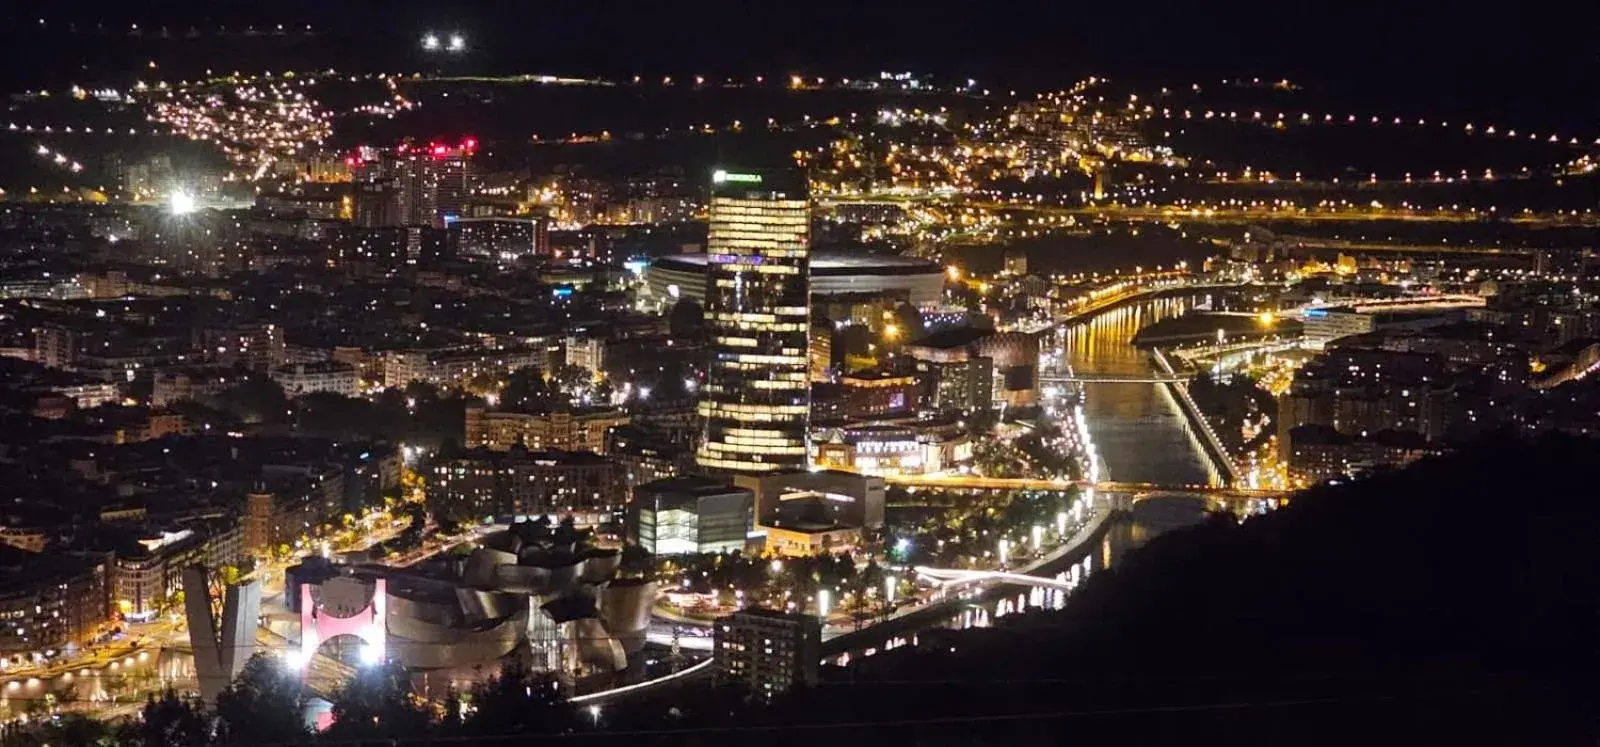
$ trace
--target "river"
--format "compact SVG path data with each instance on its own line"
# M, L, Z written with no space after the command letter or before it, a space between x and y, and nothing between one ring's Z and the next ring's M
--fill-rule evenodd
M1085 384L1083 410L1102 463L1102 479L1167 484L1207 484L1210 466L1198 449L1180 409L1159 383L1092 383ZM1153 299L1119 306L1063 330L1055 341L1061 349L1048 352L1057 360L1064 359L1077 374L1152 374L1149 355L1130 343L1139 330L1164 319L1178 316L1207 299L1205 295ZM1088 573L1116 564L1122 555L1162 533L1202 521L1205 508L1203 497L1142 500L1129 513L1116 515L1107 522L1096 543L1068 555L1042 575L1052 575L1071 564ZM1015 586L999 586L964 604L945 617L914 627L897 626L883 638L853 649L833 661L842 662L889 647L917 642L920 633L935 628L959 629L986 626L1000 616L1028 609L1060 607L1068 601L1065 593Z
M1182 413L1161 385L1145 383L1085 383L1084 410L1093 440L1110 479L1125 482L1147 482L1165 484L1206 484L1210 467L1194 446ZM1138 349L1130 342L1139 330L1164 319L1178 317L1205 297L1163 297L1119 306L1063 330L1058 339L1065 359L1078 374L1151 374L1153 367L1148 352Z

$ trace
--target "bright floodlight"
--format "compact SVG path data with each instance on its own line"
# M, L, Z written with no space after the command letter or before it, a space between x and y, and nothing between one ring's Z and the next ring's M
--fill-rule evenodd
M456 51L458 52L464 50L465 45L465 41L463 36L459 34L453 34L450 36L448 46L451 51Z
M194 212L197 208L197 204L193 196L185 192L174 192L169 199L169 211L175 215L185 215Z
M425 35L422 41L423 48L427 50L436 50L440 48L440 39L435 35L431 33Z
M382 655L381 649L375 645L367 644L363 644L360 650L360 655L361 663L365 665L370 666L380 663Z

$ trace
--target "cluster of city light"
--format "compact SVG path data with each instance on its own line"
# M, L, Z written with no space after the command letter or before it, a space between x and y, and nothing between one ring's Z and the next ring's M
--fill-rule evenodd
M1136 126L1147 114L1110 110L1093 105L1081 92L1100 81L1091 79L1062 92L1040 95L985 120L950 126L946 110L888 109L878 112L877 124L924 126L895 139L885 139L883 133L858 132L796 158L811 171L814 194L847 198L898 197L927 198L981 196L984 183L1010 177L1025 181L1060 178L1075 173L1094 175L1108 158L1178 167L1187 163L1166 148L1141 141ZM929 127L940 136L927 139L921 131Z
M323 109L306 91L315 78L287 75L276 78L269 73L257 77L229 78L220 82L178 87L153 98L150 118L171 128L174 134L193 140L214 142L235 165L244 168L248 179L259 179L277 162L295 159L330 136L332 131L332 112Z
M1315 203L1285 198L1201 200L1164 198L1170 188L1142 173L1107 189L1104 199L1096 186L1093 208L1080 208L1090 195L996 190L985 184L1008 176L1027 181L1076 173L1096 174L1105 158L1158 164L1170 170L1163 182L1254 184L1272 185L1290 179L1271 170L1181 171L1189 160L1167 148L1142 142L1138 126L1150 119L1219 119L1275 126L1323 124L1456 128L1471 134L1544 143L1564 148L1583 147L1583 140L1554 133L1462 125L1424 118L1224 111L1157 107L1132 94L1124 101L1109 101L1090 90L1107 81L1092 77L1062 91L1041 94L990 118L948 128L941 112L889 108L879 113L877 124L934 126L956 139L917 139L922 134L856 133L796 158L811 173L814 193L825 203L884 200L911 200L901 224L870 227L874 236L907 235L934 242L961 239L982 241L1039 236L1074 223L1049 220L1006 226L1006 209L1061 207L1060 219L1083 213L1172 223L1180 219L1246 219L1252 214L1349 220L1384 219L1471 221L1492 215L1515 215L1514 221L1566 224L1590 219L1591 208L1537 212L1530 208L1444 203L1429 205L1414 199L1352 201L1328 198ZM1595 170L1595 160L1587 153L1567 161L1507 168L1445 169L1352 179L1335 175L1323 183L1363 186L1388 183L1449 185L1556 176L1586 174ZM1279 82L1239 84L1294 90L1293 84ZM1299 183L1311 180L1298 171L1292 178Z

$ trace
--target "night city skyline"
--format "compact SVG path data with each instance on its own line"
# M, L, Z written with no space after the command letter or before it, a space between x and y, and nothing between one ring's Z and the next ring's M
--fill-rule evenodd
M1600 454L1600 94L1594 75L1596 8L1003 3L517 4L470 2L70 5L28 1L0 8L0 744L1 745L693 744L751 738L782 744L1592 744L1600 526L1589 467Z

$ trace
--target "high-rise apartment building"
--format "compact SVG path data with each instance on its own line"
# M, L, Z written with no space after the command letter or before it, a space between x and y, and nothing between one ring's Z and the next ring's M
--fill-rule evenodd
M47 324L35 330L34 361L52 368L64 368L72 366L77 359L80 342L78 333L72 329L58 324Z
M803 468L808 464L807 437L809 410L809 198L803 174L786 171L719 171L714 172L709 214L705 316L711 335L706 384L698 407L706 427L696 461L707 469L753 472Z
M462 216L468 192L469 163L477 148L476 139L468 138L455 146L435 142L424 146L407 141L391 151L362 147L348 162L352 169L355 194L353 219L356 225L369 228L409 226L444 228Z

